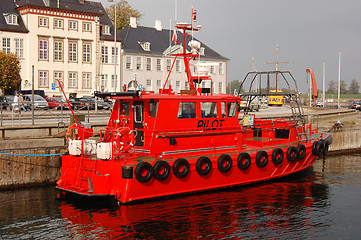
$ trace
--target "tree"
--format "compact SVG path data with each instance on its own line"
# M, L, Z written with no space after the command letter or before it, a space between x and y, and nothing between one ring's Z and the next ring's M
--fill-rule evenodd
M0 89L12 89L16 87L20 84L21 80L20 75L20 68L21 70L20 62L17 56L13 53L5 53L4 51L0 51Z
M349 92L352 94L359 94L359 91L360 87L356 79L353 79L351 82L349 89Z
M327 93L331 94L335 94L336 92L336 85L335 81L331 80L329 83L329 89L328 87Z
M117 19L116 23L117 31L123 30L125 28L129 26L130 17L135 17L138 21L142 16L142 15L139 11L132 8L129 3L125 0L120 0L116 2L116 8L117 10L116 15ZM106 8L106 11L108 15L114 24L114 10L115 4L114 4L109 7L111 8Z
M347 92L347 86L345 81L343 80L341 80L340 83L340 94L346 94Z
M227 92L228 94L232 94L232 96L235 92L236 91L238 95L239 93L239 88L241 84L241 82L237 80L234 80L228 84L227 87ZM241 92L243 91L242 89Z

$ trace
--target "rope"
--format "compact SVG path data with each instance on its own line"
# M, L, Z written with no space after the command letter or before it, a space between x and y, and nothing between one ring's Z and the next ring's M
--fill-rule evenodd
M4 153L0 153L0 155L5 155L16 156L20 156L35 157L50 156L54 156L65 155L65 153L51 154L20 154Z

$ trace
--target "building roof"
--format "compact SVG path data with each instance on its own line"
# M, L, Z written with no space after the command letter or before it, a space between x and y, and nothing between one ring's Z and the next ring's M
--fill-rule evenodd
M169 47L170 43L170 36L173 36L173 30L163 29L160 31L154 28L148 27L138 26L135 28L130 27L130 26L119 32L117 36L121 39L122 43L122 49L125 51L123 52L132 53L162 55L165 50ZM229 59L221 55L200 41L195 38L193 39L201 43L201 47L204 47L204 56L201 58L220 60L228 61ZM142 47L140 43L144 43L149 41L150 45L150 51L145 51ZM179 43L182 44L183 40L183 34L177 31L177 35ZM191 39L191 36L187 36L186 40L188 43ZM188 45L186 50L190 51L191 49Z
M6 31L23 32L27 34L28 30L25 26L24 22L23 22L19 12L17 9L16 3L12 0L0 0L0 31ZM18 23L17 25L11 25L7 24L7 23L4 16L5 15L7 14L15 14L19 17L17 17Z

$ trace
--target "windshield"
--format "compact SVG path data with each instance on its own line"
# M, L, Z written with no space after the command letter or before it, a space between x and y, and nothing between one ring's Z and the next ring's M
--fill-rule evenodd
M62 103L63 102L64 104L65 100L61 98L54 98L54 102L58 103Z

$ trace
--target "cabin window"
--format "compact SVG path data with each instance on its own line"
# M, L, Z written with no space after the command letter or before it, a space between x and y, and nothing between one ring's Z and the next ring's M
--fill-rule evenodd
M157 113L158 106L158 102L150 102L149 105L149 116L152 117L156 117Z
M178 117L179 118L194 118L196 117L195 106L195 102L181 102L179 106Z
M142 123L143 121L143 105L135 105L134 108L135 106L134 111L134 122L137 123Z
M228 102L227 105L228 117L235 117L237 111L237 107L236 102Z
M122 102L120 105L120 112L119 110L120 116L129 116L129 111L130 107L129 102Z
M226 102L222 102L221 106L222 118L224 118L228 115L227 114L226 108L227 104Z
M215 102L201 102L201 108L202 118L216 118L217 116L217 103Z

